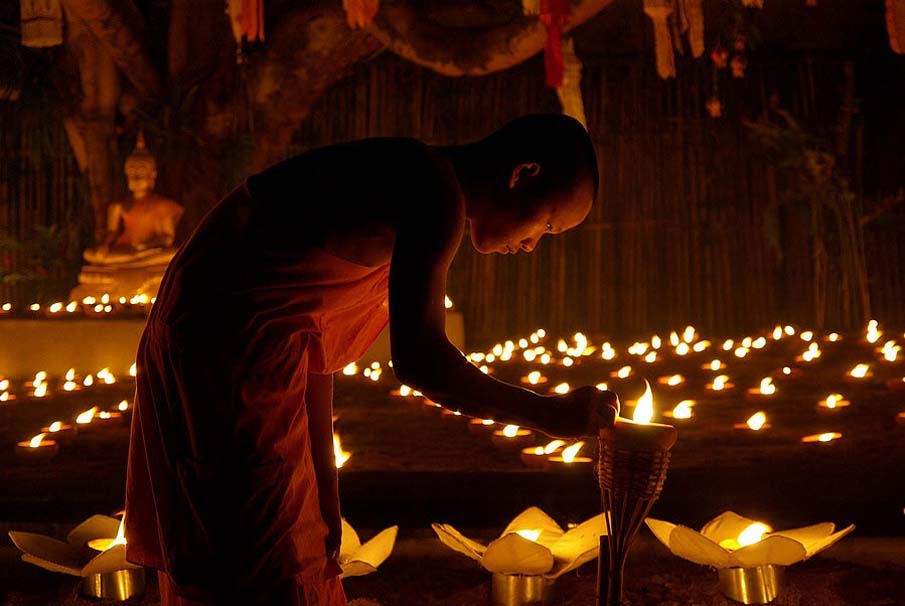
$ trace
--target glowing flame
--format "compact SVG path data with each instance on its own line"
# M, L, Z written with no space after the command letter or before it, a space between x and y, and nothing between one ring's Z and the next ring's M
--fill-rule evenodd
M117 407L119 411L124 412L128 410L129 405L127 400L122 400L118 405Z
M894 362L897 360L898 354L901 349L895 342L890 340L885 343L881 351L883 355L885 360L889 362Z
M673 418L680 419L688 419L692 417L693 413L692 409L694 405L694 401L690 400L683 400L674 407L672 413Z
M605 391L608 390L608 385L606 382L603 382L596 384L595 388L601 391Z
M519 426L509 424L511 425L506 425L502 431L503 435L508 438L513 438L517 436L519 430Z
M695 343L692 347L693 351L700 353L707 349L711 344L711 342L707 340L703 340Z
M816 434L803 437L801 441L805 443L827 443L841 438L843 434L836 432L825 432L827 433Z
M46 435L46 433L41 433L36 435L29 440L29 448L38 448L41 444L43 439Z
M756 349L761 349L765 347L767 342L765 337L761 336L762 337L759 337L753 341L751 346Z
M633 421L637 423L646 424L650 423L654 413L653 406L653 398L650 386L645 378L645 384L646 386L644 394L638 399L633 414Z
M880 337L883 333L879 330L878 326L878 322L875 320L870 320L867 327L866 336L866 340L870 343L875 343Z
M619 379L624 379L630 376L632 372L631 366L623 366L618 370L616 374Z
M351 453L343 450L339 436L335 431L333 434L333 439L335 463L337 469L341 468L351 457Z
M760 522L754 522L741 531L736 539L725 539L720 542L720 546L730 550L736 550L760 542L768 533L772 532L772 528L765 524Z
M54 433L59 432L62 427L62 423L59 421L54 421L48 428L48 429L50 433Z
M573 463L576 457L583 446L585 442L579 441L563 449L561 454L562 458L565 463Z
M676 386L684 382L684 377L678 373L667 378L667 384L670 386Z
M793 336L795 333L795 328L789 325L785 325L784 330L785 334L789 336Z
M804 341L808 342L812 340L814 338L814 334L813 331L807 330L809 331L804 331L799 334L799 338Z
M680 356L683 356L688 354L690 350L689 344L685 342L681 342L675 349L675 353Z
M744 346L740 346L734 350L734 355L739 358L743 358L747 356L749 350L748 348Z
M763 411L759 411L750 417L746 422L747 425L751 430L758 431L762 429L766 423L766 415Z
M674 331L672 331L669 338L670 340L670 344L674 347L676 347L679 343L679 338L678 334Z
M710 365L710 369L713 371L718 371L724 367L722 363L719 359L715 359L711 361Z
M81 424L90 424L98 410L97 406L93 407L79 414L76 418L76 423Z
M539 371L533 371L528 374L527 379L530 384L535 385L539 382L542 376Z
M137 363L133 363L130 367L128 372L130 376L135 377L137 376Z
M75 369L73 368L69 368L64 377L66 381L73 381L75 377Z
M93 376L90 374L84 378L83 383L84 387L89 387L93 384L94 380Z
M826 407L831 409L834 408L844 399L842 395L837 393L835 393L827 396L825 400Z
M569 393L570 389L570 385L565 382L559 384L554 388L554 392L558 394L563 395Z
M562 440L553 440L543 447L541 449L541 453L537 454L552 454L566 443Z
M657 353L654 349L647 354L643 358L646 363L653 363L656 361L657 357Z
M849 373L851 377L860 379L866 377L871 367L867 364L861 363L852 368Z
M344 367L342 370L342 374L346 376L355 376L358 372L358 368L356 363L352 362Z
M444 304L446 309L450 309L453 307L453 303L451 299L450 299L448 295L446 295Z
M34 391L34 397L39 398L44 397L47 393L47 383L42 383L35 386Z
M773 382L772 378L767 377L760 380L759 390L761 394L766 395L771 395L775 394L777 390L776 386Z
M564 357L562 361L563 366L570 367L572 366L574 362L572 358L568 357Z
M517 529L516 534L532 542L536 542L543 530L535 529L523 529L518 531Z
M8 389L9 387L9 380L7 379L4 379L0 380L0 391L4 391Z
M732 339L728 339L723 342L722 347L723 351L730 351L734 346L734 342Z
M727 375L719 375L714 378L710 388L715 391L720 391L725 389L727 385L729 378Z
M682 339L687 343L692 343L695 337L696 331L693 326L687 326L683 332Z
M662 341L660 337L658 335L654 335L651 339L651 347L654 349L659 349L662 345Z
M781 326L777 325L774 329L772 333L772 338L775 340L780 340L783 336L783 331Z

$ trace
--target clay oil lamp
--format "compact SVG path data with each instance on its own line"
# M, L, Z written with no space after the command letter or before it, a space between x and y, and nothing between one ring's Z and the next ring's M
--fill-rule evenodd
M41 432L52 438L55 441L61 444L65 444L71 441L77 434L77 427L73 424L69 424L58 421L54 421L46 427L41 428Z
M747 389L746 396L752 400L759 400L769 398L775 396L777 389L771 377L764 377L759 383L758 387Z
M848 381L856 383L861 382L873 375L870 365L865 363L859 363L848 371L845 376Z
M695 400L682 400L672 409L664 412L662 416L679 420L686 420L693 417L693 409L695 405Z
M704 370L707 370L717 372L726 368L726 366L720 359L714 359L700 367Z
M547 457L547 463L550 468L564 471L589 470L594 462L590 457L578 456L580 451L584 445L584 441L578 441L567 447L563 448L559 454Z
M59 444L53 440L45 440L46 433L39 433L27 441L17 442L15 453L17 459L28 462L35 463L43 463L51 460L59 453Z
M528 375L524 376L520 379L523 384L536 385L547 383L548 379L539 371L535 370L528 373Z
M622 367L617 370L610 372L610 377L615 378L622 379L626 379L633 374L633 370L631 366L626 365Z
M553 389L553 393L560 395L564 395L570 392L571 388L568 382L564 382L556 385Z
M535 468L543 468L547 467L547 457L561 449L566 443L565 441L556 439L551 441L544 446L539 446L523 448L520 455L521 462L528 467Z
M533 444L535 439L533 431L515 425L509 424L500 429L494 431L492 435L492 442L497 449L506 450L520 450Z
M472 418L469 422L468 427L470 432L475 435L484 435L491 434L495 429L495 421L487 419Z
M63 390L67 392L77 391L81 389L80 383L76 381L76 376L74 367L67 370L67 371L64 377Z
M818 411L825 412L833 412L850 406L850 401L844 398L841 394L834 393L829 395L824 399L819 401L817 404Z
M706 385L706 389L716 392L723 392L731 390L734 388L734 384L729 381L729 377L726 375L717 375L712 381Z
M77 415L75 420L75 424L79 431L89 431L94 428L93 425L94 419L98 412L98 406L95 406Z
M760 432L771 428L771 425L767 421L767 415L762 411L758 411L749 417L746 422L733 425L734 430L745 433L754 432Z
M685 382L685 378L680 374L672 374L674 375L664 376L658 377L657 382L658 384L674 388L681 386Z
M804 445L817 446L825 446L834 445L838 440L842 438L842 434L838 432L824 432L824 433L808 435L801 438L800 442Z
M890 340L886 342L879 352L883 357L884 361L891 363L893 363L897 361L900 350L901 352L901 347L896 344L895 341Z

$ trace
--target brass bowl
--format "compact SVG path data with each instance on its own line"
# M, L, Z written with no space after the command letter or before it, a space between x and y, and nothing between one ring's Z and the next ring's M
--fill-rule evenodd
M719 584L721 592L728 598L747 605L754 604L768 604L776 598L782 587L784 579L784 568L780 566L766 565L747 569L739 567L719 569Z
M98 598L122 601L143 595L145 590L146 580L144 568L129 568L106 573L95 574L84 577L82 584L81 591L84 596Z
M492 606L526 606L545 605L551 602L553 594L554 581L539 575L527 575L494 573L492 579Z

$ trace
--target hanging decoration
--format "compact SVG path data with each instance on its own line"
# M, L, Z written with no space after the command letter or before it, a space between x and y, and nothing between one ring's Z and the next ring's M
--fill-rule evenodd
M587 128L587 125L580 85L581 81L582 65L574 50L574 41L571 37L566 39L562 45L564 64L562 83L556 90L564 114L574 118Z
M346 13L347 21L350 28L357 29L364 29L370 25L379 10L379 0L343 0L343 6Z
M886 0L886 22L890 45L893 51L899 54L905 54L905 0Z
M674 0L644 0L644 11L653 21L657 72L661 78L674 78L676 75L674 55L668 21L669 17L675 13Z
M704 33L703 0L681 0L684 17L687 22L688 27L687 32L688 41L694 58L698 58L702 56L705 50Z
M241 46L243 42L251 43L264 40L264 11L263 0L227 0L227 11L229 15L234 38L237 44Z
M33 47L47 47L63 44L63 15L60 0L21 0L20 5L21 33L21 41L24 46Z
M562 84L564 71L564 61L562 45L562 31L570 16L570 0L539 0L539 16L547 31L547 36L544 55L545 63L546 85L557 90Z

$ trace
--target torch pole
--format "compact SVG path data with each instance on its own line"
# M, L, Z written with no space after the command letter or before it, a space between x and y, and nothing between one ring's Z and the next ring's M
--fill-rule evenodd
M662 490L670 458L669 449L675 441L675 431L672 427L671 440L646 443L644 439L619 439L631 433L632 429L627 422L615 432L613 427L600 430L598 456L598 479L601 490L601 498L608 534L600 539L600 561L598 567L597 606L621 606L623 602L623 577L624 567L629 548L641 527L648 513Z

